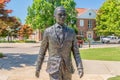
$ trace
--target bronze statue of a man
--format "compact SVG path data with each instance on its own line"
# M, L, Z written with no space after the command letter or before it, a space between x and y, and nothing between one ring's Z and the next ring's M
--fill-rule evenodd
M48 72L50 76L50 80L71 80L72 78L72 73L74 73L73 65L72 64L71 51L72 51L76 64L77 68L80 78L83 76L83 67L82 62L80 56L79 50L77 44L76 35L74 31L75 30L73 30L66 25L63 23L65 23L66 15L66 11L64 7L60 6L61 7L57 7L54 12L54 16L56 20L56 24L55 24L52 26L48 28L44 31L43 39L41 43L40 49L37 61L36 71L35 75L37 76L35 77L39 77L40 70L43 62L46 51L48 48L48 53L49 55L48 60L47 67L46 71Z

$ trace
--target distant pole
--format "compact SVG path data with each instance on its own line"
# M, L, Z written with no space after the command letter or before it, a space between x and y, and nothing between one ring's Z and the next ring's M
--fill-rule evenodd
M91 47L90 40L88 40L89 45L89 49Z
M92 39L88 38L88 43L90 49L91 46L91 40Z

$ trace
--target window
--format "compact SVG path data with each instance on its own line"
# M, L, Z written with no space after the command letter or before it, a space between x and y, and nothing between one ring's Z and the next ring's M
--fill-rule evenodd
M91 14L93 13L89 13L89 16L93 15Z
M83 27L84 25L84 20L80 20L80 26Z
M92 28L92 20L88 20L88 27L89 29Z

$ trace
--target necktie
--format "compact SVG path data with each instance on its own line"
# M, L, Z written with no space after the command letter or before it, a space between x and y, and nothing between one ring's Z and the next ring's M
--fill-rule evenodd
M57 31L59 42L62 43L63 41L63 27L62 26L58 26L58 30Z

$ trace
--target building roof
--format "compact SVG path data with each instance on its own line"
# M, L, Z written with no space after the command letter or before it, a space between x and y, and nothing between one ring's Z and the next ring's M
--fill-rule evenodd
M78 15L79 15L87 11L87 9L85 8L76 8L77 13L78 11Z
M76 8L76 11L78 12L78 16L79 15L83 14L90 9L86 8ZM97 10L91 9L94 10L97 14Z

